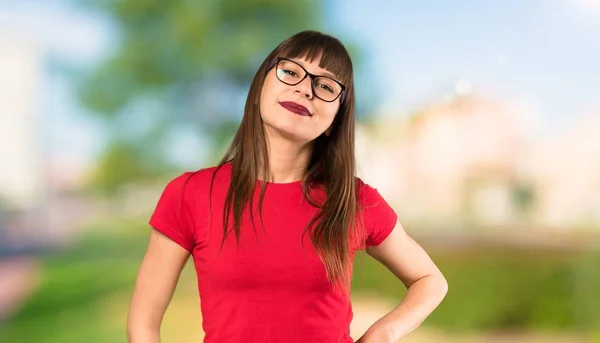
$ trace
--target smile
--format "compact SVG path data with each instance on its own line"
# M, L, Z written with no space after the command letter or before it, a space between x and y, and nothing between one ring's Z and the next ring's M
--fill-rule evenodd
M312 115L309 110L305 107L301 105L294 102L286 101L284 102L279 102L280 105L289 111L290 111L297 114L305 116L312 116Z

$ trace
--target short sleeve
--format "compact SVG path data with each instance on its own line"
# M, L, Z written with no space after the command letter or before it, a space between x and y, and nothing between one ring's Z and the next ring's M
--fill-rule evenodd
M396 225L398 217L394 210L376 189L366 184L359 179L358 186L359 201L366 239L366 246L376 246L382 243L390 234Z
M189 199L189 195L186 196L185 191L187 180L192 173L184 173L169 182L164 189L150 218L149 223L152 227L159 231L190 252L194 250L195 242L194 227L191 206Z

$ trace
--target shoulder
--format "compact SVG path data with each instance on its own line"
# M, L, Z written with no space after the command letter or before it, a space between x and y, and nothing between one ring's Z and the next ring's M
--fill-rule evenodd
M356 177L357 187L357 200L358 206L363 222L365 232L367 237L366 242L366 246L377 246L388 236L395 226L398 218L396 212L382 196L377 189L366 183L361 179Z
M372 203L381 200L381 197L377 189L368 184L364 180L359 177L355 177L356 189L357 199L360 205L375 205Z
M186 171L171 179L166 186L166 190L170 192L181 193L185 191L185 194L189 192L194 193L199 191L202 192L208 190L212 183L217 186L225 183L230 179L231 171L231 167L229 163L219 166L211 166L192 171Z
M188 171L184 172L173 179L169 182L179 186L188 185L194 188L199 186L202 187L213 182L218 183L224 182L229 180L231 175L231 166L229 162L225 164L207 167L192 171Z
M354 178L357 189L358 190L360 191L362 189L366 186L368 186L367 183L365 183L363 179L357 176L354 177Z

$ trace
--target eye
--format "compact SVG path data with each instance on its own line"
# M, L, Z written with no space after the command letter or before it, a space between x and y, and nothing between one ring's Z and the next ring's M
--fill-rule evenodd
M284 73L294 77L299 76L294 71L286 69L279 69Z
M320 87L331 93L333 93L333 90L329 85L325 84L320 84L319 87Z

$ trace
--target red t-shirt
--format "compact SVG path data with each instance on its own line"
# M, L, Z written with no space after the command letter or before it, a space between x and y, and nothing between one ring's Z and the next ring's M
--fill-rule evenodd
M263 217L264 231L260 226L260 218L255 215L256 232L248 216L242 219L239 251L233 231L229 234L221 252L219 250L223 235L222 220L225 198L231 175L231 164L225 164L216 174L212 194L212 223L209 229L209 187L215 167L184 173L167 184L148 223L191 253L195 264L206 343L251 342L255 343L306 342L340 343L353 342L349 330L353 314L349 297L335 290L327 280L325 268L312 245L309 234L302 235L306 226L317 211L303 198L301 182L268 184L263 205ZM397 218L394 211L375 189L367 185L357 178L359 202L364 208L362 213L365 226L366 246L378 245L391 233ZM258 200L259 190L254 194Z

